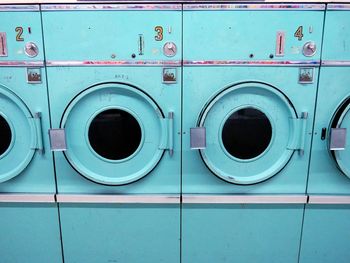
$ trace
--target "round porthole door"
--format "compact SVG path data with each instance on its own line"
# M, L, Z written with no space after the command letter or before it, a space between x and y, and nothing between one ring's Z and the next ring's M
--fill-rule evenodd
M350 96L340 105L335 113L331 122L329 141L329 148L334 159L338 167L343 174L350 178L350 150L348 146L348 143L350 139L349 133L348 129L350 128Z
M206 106L199 117L198 128L205 129L206 147L199 147L201 156L206 165L215 175L228 182L238 184L254 184L265 180L275 175L287 164L295 150L301 148L303 128L305 131L305 123L299 119L291 103L278 89L265 84L252 82L239 84L229 87L215 96Z
M37 134L41 134L40 120L36 121L29 110L21 99L11 91L5 87L0 85L0 183L8 180L20 174L28 165L32 159L37 148L40 139Z
M97 183L109 185L121 185L131 183L140 179L153 170L162 157L171 133L169 123L158 106L147 94L135 87L120 83L105 83L88 88L73 99L67 108L61 122L61 127L65 132L67 150L64 153L71 166L85 177Z

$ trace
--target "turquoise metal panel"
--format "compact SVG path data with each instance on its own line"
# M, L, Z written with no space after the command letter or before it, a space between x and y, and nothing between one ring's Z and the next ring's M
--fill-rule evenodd
M39 10L39 6L32 6L34 10L22 12L10 9L6 12L0 12L0 19L2 22L0 26L0 32L6 32L7 47L8 55L6 56L0 56L0 62L8 60L11 61L22 61L39 60L43 60L44 56L44 53L42 41L42 35L41 18ZM29 57L25 54L25 43L32 42L36 44L39 52L37 56L33 58Z
M117 205L97 204L99 205L88 204L84 205L76 204L60 204L60 210L62 225L62 236L64 241L63 245L65 254L65 262L84 262L88 263L97 262L143 262L147 263L160 262L178 263L180 252L180 226L179 205Z
M345 99L350 95L349 85L350 81L350 67L325 67L321 69L319 86L316 113L312 151L308 189L308 194L337 194L350 195L350 179L343 174L337 166L335 161L329 151L329 130L333 116L341 103ZM323 127L327 129L324 140L322 140L322 131Z
M312 131L312 121L314 117L314 112L317 84L318 69L314 67L314 83L310 84L304 84L298 83L299 68L295 67L184 67L184 83L183 100L184 110L183 129L184 133L183 138L183 193L212 193L229 194L240 193L259 194L268 193L272 194L291 193L305 193L306 189L306 182ZM195 126L202 110L213 95L232 85L250 81L254 81L268 84L280 90L290 101L299 117L302 112L308 112L304 151L304 156L295 152L285 168L268 180L254 185L237 185L228 183L221 180L211 173L204 164L197 150L190 150L190 128Z
M123 186L114 187L99 185L88 180L75 171L67 161L62 152L55 152L56 167L59 193L126 193L130 194L157 193L180 193L180 156L181 102L180 98L181 90L181 78L180 69L178 69L177 83L171 85L162 83L162 68L154 67L103 67L99 68L93 67L51 67L46 70L48 70L48 75L49 93L51 105L52 127L59 128L62 117L66 108L70 102L80 91L98 83L111 82L120 82L135 86L146 92L158 105L165 115L169 112L174 112L174 152L172 156L166 151L159 163L151 173L135 183ZM136 112L141 116L143 112Z
M48 136L42 136L43 142L44 152L35 151L33 158L30 161L21 173L12 179L0 184L0 192L5 193L11 192L30 193L55 193L55 181L54 177L52 153L50 151ZM45 134L50 127L46 84L45 69L41 68L42 83L36 84L31 84L27 83L26 74L27 76L27 68L1 68L0 79L0 85L12 91L21 100L32 116L34 116L36 112L41 112L42 133ZM29 132L27 129L23 131L14 131L19 136L28 136ZM31 145L27 145L27 149L21 149L25 153L29 153L31 151ZM9 119L17 117L14 112L8 116ZM18 123L20 119L12 120ZM26 141L30 139L28 138L23 140ZM32 135L34 138L38 136ZM21 104L19 107L23 107Z
M62 262L60 235L57 206L54 204L8 204L2 203L0 206L0 244L1 262L26 262L30 263L47 262L58 263Z
M214 262L238 262L253 263L257 262L266 263L278 262L294 263L298 261L298 257L303 209L303 205L278 205L274 204L266 205L261 204L257 205L248 204L224 205L191 205L183 204L182 220L183 224L182 231L182 263L201 262L205 263Z
M167 42L174 42L177 46L177 54L170 59L175 60L181 59L181 15L181 10L131 10L133 9L119 11L106 9L97 11L65 11L59 10L43 11L43 20L45 37L46 59L50 61L55 60L116 60L170 60L163 53L163 45ZM162 27L162 37L159 36L160 42L155 39L158 35L155 27ZM140 36L144 45L142 55L140 55L139 48ZM135 53L135 59L131 56Z
M350 29L350 20L349 18L350 14L350 10L340 9L338 10L327 10L325 19L324 38L323 43L322 60L327 61L327 60L336 61L350 61L350 37L348 33Z
M269 60L273 61L288 60L318 60L320 56L324 11L320 10L313 10L277 9L268 11L260 10L256 4L257 9L255 10L241 8L228 10L207 10L203 9L198 11L188 10L184 9L184 60ZM285 36L285 40L283 56L275 56L277 35L278 32L284 32ZM317 49L316 54L312 57L305 57L302 53L303 45L309 41L314 41ZM303 36L301 40L293 35L301 25L303 28ZM203 21L208 21L204 24L203 25ZM272 59L270 55L274 56Z
M300 263L332 263L334 262L345 263L349 262L350 254L350 230L349 226L350 210L350 205L307 205L305 213L304 224L302 239L302 246L300 256Z

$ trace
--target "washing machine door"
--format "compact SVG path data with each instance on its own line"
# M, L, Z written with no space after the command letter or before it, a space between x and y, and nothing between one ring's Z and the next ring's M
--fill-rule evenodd
M277 174L290 160L295 150L303 150L306 127L306 113L301 114L303 118L299 118L290 101L278 90L270 85L254 82L243 83L229 87L215 96L204 108L200 115L197 128L191 130L191 147L200 149L201 157L209 169L216 175L225 181L237 184L254 184L265 180Z
M347 146L350 139L349 131L346 129L350 127L350 96L340 105L335 113L331 122L329 141L329 149L338 167L341 171L345 175L350 178L350 150Z
M33 117L31 113L23 101L15 94L7 88L1 85L0 86L0 183L8 180L20 174L28 165L32 159L37 148L38 149L42 150L42 140L40 116L39 112Z
M165 149L172 148L172 114L169 118L165 118L162 112L155 102L146 94L136 87L121 83L104 83L89 88L82 92L72 100L66 109L61 121L61 129L64 129L66 144L66 149L64 153L71 166L82 175L95 182L108 185L121 185L131 183L145 176L154 169L162 157Z

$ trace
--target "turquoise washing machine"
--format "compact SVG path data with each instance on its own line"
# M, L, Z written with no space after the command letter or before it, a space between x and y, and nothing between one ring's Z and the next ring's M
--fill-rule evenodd
M9 6L0 4L0 147L0 262L62 262L58 212L55 202L54 195L56 191L53 167L53 157L50 151L48 136L44 136L50 127L44 60L41 21L39 6L35 5Z
M307 175L310 153L320 59L324 12L325 5L291 4L196 4L184 6L184 14L183 125L183 149L182 190L183 194L182 227L182 263L199 262L298 262L304 207L307 200L306 193Z
M349 262L350 254L350 230L349 226L350 210L350 137L349 131L350 125L350 37L349 33L350 27L350 4L328 4L326 13L322 57L322 65L320 76L315 119L315 126L311 157L310 170L308 185L309 203L305 211L302 244L300 262L305 263L321 262L325 263L332 262L342 263Z
M132 5L43 5L42 10L47 66L48 86L53 128L49 131L51 145L54 155L58 188L57 200L59 205L64 256L65 262L180 262L180 199L181 113L181 44L182 16L181 5L156 4Z

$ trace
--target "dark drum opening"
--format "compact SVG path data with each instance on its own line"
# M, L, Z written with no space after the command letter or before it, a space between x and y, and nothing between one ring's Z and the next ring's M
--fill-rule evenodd
M141 128L137 120L129 113L125 111L117 109L111 109L99 113L92 121L89 128L88 135L90 144L97 154L107 159L114 160L120 160L128 157L136 151L140 144L142 135Z
M11 143L12 137L12 135L10 127L7 121L0 115L0 157L3 153L7 152L6 151L9 147Z
M263 153L270 143L272 135L272 127L270 121L263 112L253 108L244 108L233 113L226 121L223 127L222 134L223 145L228 152L233 156L240 159L251 159Z

